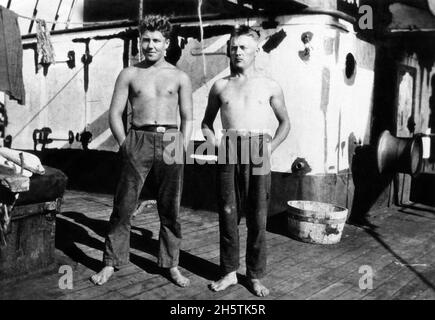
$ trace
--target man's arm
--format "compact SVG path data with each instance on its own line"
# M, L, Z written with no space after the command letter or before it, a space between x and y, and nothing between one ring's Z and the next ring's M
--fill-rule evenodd
M208 102L203 120L201 125L203 134L207 141L211 141L214 146L217 146L217 143L213 126L214 121L219 110L221 104L220 99L218 93L218 88L219 86L217 81L211 89L208 98Z
M117 142L121 146L124 141L126 136L124 126L122 119L123 112L126 106L128 98L129 87L129 83L128 74L127 70L123 70L119 75L116 81L114 90L110 106L109 113L109 125L113 135Z
M188 75L182 72L180 77L179 98L179 103L180 115L181 121L180 130L183 136L185 149L186 151L191 138L193 127L193 113L192 92L192 88L191 81Z
M287 111L282 90L278 83L273 81L272 86L272 92L270 100L270 104L277 119L279 124L271 143L271 152L273 153L278 146L285 140L289 133L290 129L290 122Z

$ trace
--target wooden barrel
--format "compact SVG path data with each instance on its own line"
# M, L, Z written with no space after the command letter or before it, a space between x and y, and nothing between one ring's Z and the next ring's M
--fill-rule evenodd
M332 244L337 243L340 241L348 213L348 209L331 204L313 201L288 201L288 228L290 236L301 241L306 242L320 244Z

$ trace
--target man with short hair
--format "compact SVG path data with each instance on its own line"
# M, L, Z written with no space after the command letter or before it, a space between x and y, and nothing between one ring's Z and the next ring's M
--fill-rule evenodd
M255 67L255 58L259 50L259 32L246 26L241 26L232 32L229 44L231 75L216 81L210 91L208 104L202 124L204 134L209 141L218 146L213 127L213 123L220 109L222 124L225 133L218 149L218 189L220 237L220 261L223 277L210 285L213 291L221 291L237 283L237 270L239 266L239 239L238 226L240 214L244 213L248 230L246 260L247 277L250 288L257 296L267 296L269 291L260 280L266 273L266 225L270 188L270 156L289 134L290 124L281 87L273 80L259 73ZM279 123L273 138L267 134L270 125L268 119L272 111Z
M139 27L141 39L141 48L144 55L144 60L132 66L123 69L117 78L109 112L109 122L111 130L120 147L123 159L121 175L114 199L114 206L110 221L110 229L106 238L104 256L105 267L90 278L95 284L102 285L111 277L115 270L128 263L130 244L131 217L136 208L140 193L149 172L153 169L157 187L157 207L160 221L158 265L166 270L171 279L178 285L182 287L189 285L189 280L180 273L178 267L181 238L181 227L178 219L183 181L183 163L169 163L165 160L171 157L165 154L166 147L172 142L164 138L164 134L171 130L177 130L177 117L179 112L181 121L179 135L183 137L180 143L186 147L191 135L191 124L193 119L191 82L187 74L165 61L165 55L169 45L169 39L172 28L168 18L158 15L145 16ZM132 125L126 136L122 116L128 100L132 107Z

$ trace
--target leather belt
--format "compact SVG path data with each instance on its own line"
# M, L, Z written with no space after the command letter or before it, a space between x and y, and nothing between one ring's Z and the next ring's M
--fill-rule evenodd
M177 129L177 126L175 125L148 125L138 126L132 125L131 129L132 128L134 130L152 132L163 133L170 129Z

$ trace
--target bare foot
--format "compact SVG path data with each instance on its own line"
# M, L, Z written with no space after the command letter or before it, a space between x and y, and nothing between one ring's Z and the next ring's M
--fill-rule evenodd
M269 289L268 289L261 283L259 279L248 279L248 283L251 288L255 293L256 295L260 297L264 297L268 295L269 293Z
M98 285L102 285L107 282L114 272L114 267L110 266L105 266L100 272L93 275L90 279L94 284Z
M234 285L238 283L237 278L236 271L229 273L216 282L212 282L210 286L211 290L216 291L221 291L226 289L230 286Z
M174 267L169 269L170 276L175 283L176 284L181 287L186 287L190 285L190 280L182 275L179 270L178 267Z

